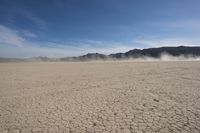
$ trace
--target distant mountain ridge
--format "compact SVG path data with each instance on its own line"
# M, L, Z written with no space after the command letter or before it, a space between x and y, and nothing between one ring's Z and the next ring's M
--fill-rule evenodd
M44 62L47 61L81 61L100 60L113 60L111 59L117 60L128 59L133 58L134 59L146 57L159 58L163 54L167 54L173 56L182 56L187 58L188 57L200 57L200 47L199 47L179 46L177 47L162 47L156 48L138 49L134 49L124 53L118 53L107 55L102 54L98 53L89 53L85 55L74 57L53 58L44 57L26 58L22 59L18 58L0 58L0 62L21 62L40 61Z
M66 61L80 61L95 60L102 59L100 60L118 59L140 58L144 57L161 58L159 57L163 54L167 54L172 56L176 56L193 57L199 57L200 55L200 47L193 47L183 46L179 46L177 47L161 47L157 48L139 49L134 49L124 53L118 53L107 55L96 53L90 53L82 56L74 57L69 57L61 58L61 60Z
M165 47L155 48L141 49L143 50L137 49L131 50L125 53L121 53L120 57L119 54L120 53L109 55L115 58L119 58L123 57L128 58L136 58L145 56L150 57L158 58L162 55L160 54L166 53L173 56L180 56L182 55L187 57L188 56L200 56L200 47L189 47L183 46L180 46L176 47Z

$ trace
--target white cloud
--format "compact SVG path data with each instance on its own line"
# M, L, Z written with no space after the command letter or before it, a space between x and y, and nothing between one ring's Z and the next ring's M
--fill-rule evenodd
M172 38L160 39L155 38L151 39L135 39L131 42L139 44L144 44L148 46L149 47L154 47L169 46L178 46L182 45L189 46L199 46L200 44L200 40L189 39L177 38Z
M1 25L0 26L0 57L30 57L41 56L56 57L77 56L89 53L97 53L108 54L120 52L126 52L132 49L137 48L151 47L170 46L178 46L182 45L193 46L199 46L200 42L200 40L184 39L180 38L176 38L158 39L154 37L152 38L140 38L134 39L134 40L127 43L114 42L90 40L66 42L54 42L42 41L38 42L34 41L34 42L29 40L29 37L36 38L37 38L37 35L28 31L18 30L12 29L8 27Z
M17 12L25 17L30 20L34 23L41 29L46 29L47 28L47 24L43 19L32 13L27 10L19 9L18 8Z
M168 31L172 30L173 31L179 31L183 32L183 31L187 32L191 31L189 32L193 31L198 32L200 31L200 19L191 19L187 18L189 19L176 19L170 20L172 19L168 20L160 20L150 23L151 26L162 29L166 31L166 30Z
M36 42L30 41L27 37L37 38L37 35L28 31L11 29L11 28L1 25L0 26L0 57L27 57L42 56L55 57L76 56L89 53L97 53L95 52L106 54L114 53L119 52L125 52L129 50L135 48L130 46L129 46L114 42L107 42L91 40L80 41L68 42L50 42L44 41Z
M192 30L199 30L200 28L200 20L198 19L190 19L188 20L178 20L170 22L168 22L165 24L167 27L174 28L182 28Z
M38 25L40 29L46 29L47 26L45 21L38 17L34 16L30 14L26 14L27 19L28 18Z
M23 30L22 33L24 36L32 38L37 38L38 36L36 34L26 30Z
M18 31L13 30L5 26L1 25L0 26L0 43L2 44L18 46L22 46L24 43L25 39L22 37L17 34L19 34Z

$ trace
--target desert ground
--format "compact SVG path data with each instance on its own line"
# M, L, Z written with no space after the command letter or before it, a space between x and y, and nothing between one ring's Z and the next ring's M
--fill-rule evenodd
M200 133L200 61L194 61L144 62L121 61L107 62L77 62L71 63L67 62L9 63L0 63L0 133L69 133L73 132L78 133L95 133L93 132L102 133L142 133L144 132L149 133L153 132L166 133L172 132L181 133Z

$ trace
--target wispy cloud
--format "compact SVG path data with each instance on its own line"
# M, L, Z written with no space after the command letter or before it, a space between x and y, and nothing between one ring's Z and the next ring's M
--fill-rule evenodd
M160 38L142 38L140 39L136 39L132 40L133 43L142 44L140 45L144 44L148 46L149 47L154 47L169 46L178 46L182 45L189 46L199 46L200 44L200 40L189 39L181 38L164 38L166 39Z
M27 14L25 14L27 18L28 18L38 25L40 29L46 29L47 26L46 22L42 19L31 14L25 13Z
M18 47L23 45L25 41L25 39L23 37L19 36L19 35L18 31L13 30L5 26L1 25L0 26L0 43L5 45L9 45L18 46Z
M196 29L200 30L200 19L189 19L187 20L177 20L169 22L168 21L165 25L168 27L173 28L181 28L193 30L198 30Z
M45 20L39 17L31 12L27 10L21 9L17 9L16 12L25 17L34 23L39 27L39 29L43 30L47 28L47 24Z
M171 31L169 30L176 31L183 31L181 32L186 31L184 32L193 31L200 31L200 19L191 19L187 18L189 19L176 19L164 20L156 21L150 24L151 26L166 30Z
M23 36L31 38L37 38L39 36L34 33L27 30L23 30L22 32Z
M37 41L38 36L36 34L26 30L18 30L7 27L3 25L0 25L0 57L31 57L38 56L59 57L72 56L76 56L88 53L99 53L108 54L120 52L125 52L132 49L137 48L155 47L166 46L177 46L181 45L194 46L199 46L200 42L200 40L187 39L179 38L165 38L165 39L153 37L149 38L137 38L125 43L122 42L106 41L88 40L90 39L75 41Z
M47 41L32 41L28 38L31 37L37 37L37 35L29 31L19 30L14 29L1 25L0 26L0 56L3 57L27 57L40 56L59 57L72 56L76 56L88 53L94 53L98 52L99 53L108 54L118 52L124 52L129 50L133 48L133 46L125 45L121 43L111 42L107 42L91 40L75 41L70 42L70 41L63 42L59 41L55 42Z

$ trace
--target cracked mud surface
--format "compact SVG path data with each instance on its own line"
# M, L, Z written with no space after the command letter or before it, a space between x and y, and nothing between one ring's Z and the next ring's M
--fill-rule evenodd
M95 132L104 133L149 133L154 132L167 133L171 132L182 133L200 133L200 62L91 62L89 63L0 63L0 133L72 133L70 132L81 133L87 132L91 133Z

